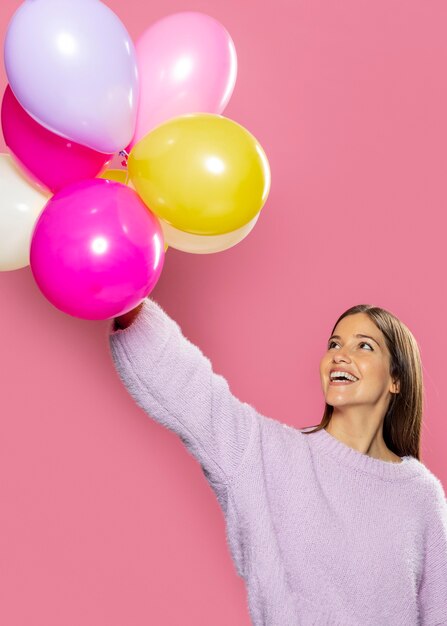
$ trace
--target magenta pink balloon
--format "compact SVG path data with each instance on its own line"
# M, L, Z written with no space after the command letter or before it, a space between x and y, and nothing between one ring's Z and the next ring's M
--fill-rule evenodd
M42 126L29 115L20 104L8 85L4 94L1 111L1 123L6 145L31 179L54 193L71 183L85 179L93 178L104 169L114 155L101 153L55 134Z
M137 111L137 120L135 133L128 150L156 126L170 118L189 113L206 112L220 114L225 108L233 92L237 73L237 58L234 43L224 26L211 16L198 12L181 12L162 18L149 27L135 43L140 85L139 105Z
M36 223L32 235L30 253L30 266L37 285L43 294L55 307L72 316L90 320L109 319L129 311L139 304L152 290L160 277L165 257L163 234L158 220L143 203L134 190L120 183L103 179L93 179L68 186L53 196L45 206Z

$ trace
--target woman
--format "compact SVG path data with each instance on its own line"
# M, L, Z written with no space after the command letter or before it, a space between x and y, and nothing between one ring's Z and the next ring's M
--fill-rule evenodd
M110 348L117 370L132 397L152 418L176 433L199 462L224 512L229 545L237 571L246 583L250 615L254 626L338 625L349 626L447 625L447 500L441 483L420 460L419 450L422 410L422 374L418 347L409 329L388 311L363 304L347 310L337 321L319 366L326 407L321 423L313 430L293 428L265 416L233 395L225 378L214 372L209 359L183 335L179 326L156 302L147 297L136 309L116 319L110 330Z

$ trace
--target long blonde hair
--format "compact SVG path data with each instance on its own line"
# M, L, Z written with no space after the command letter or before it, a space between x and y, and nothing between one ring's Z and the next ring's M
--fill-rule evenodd
M400 391L392 395L383 423L383 438L388 448L399 456L409 455L421 460L420 440L421 436L423 401L423 382L421 358L418 345L409 328L390 312L382 308L367 304L359 304L348 309L337 320L332 330L331 336L337 325L344 317L358 313L366 313L384 335L387 347L391 355L390 364L390 374L392 378L400 381ZM301 431L305 434L311 434L323 429L329 424L333 411L333 407L325 402L325 410L320 424L310 431Z

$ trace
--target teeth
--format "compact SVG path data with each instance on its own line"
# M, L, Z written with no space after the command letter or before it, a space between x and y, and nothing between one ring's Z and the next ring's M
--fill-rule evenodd
M353 381L354 382L359 379L354 376L345 372L341 371L334 371L330 373L330 379L332 380L337 377L341 376L345 377L349 380Z

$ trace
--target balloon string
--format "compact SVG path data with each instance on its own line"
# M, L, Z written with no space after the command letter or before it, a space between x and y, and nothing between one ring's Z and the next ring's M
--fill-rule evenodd
M121 164L123 167L127 167L128 157L129 155L126 150L122 149L119 153L120 156L124 157L123 162L122 160Z

